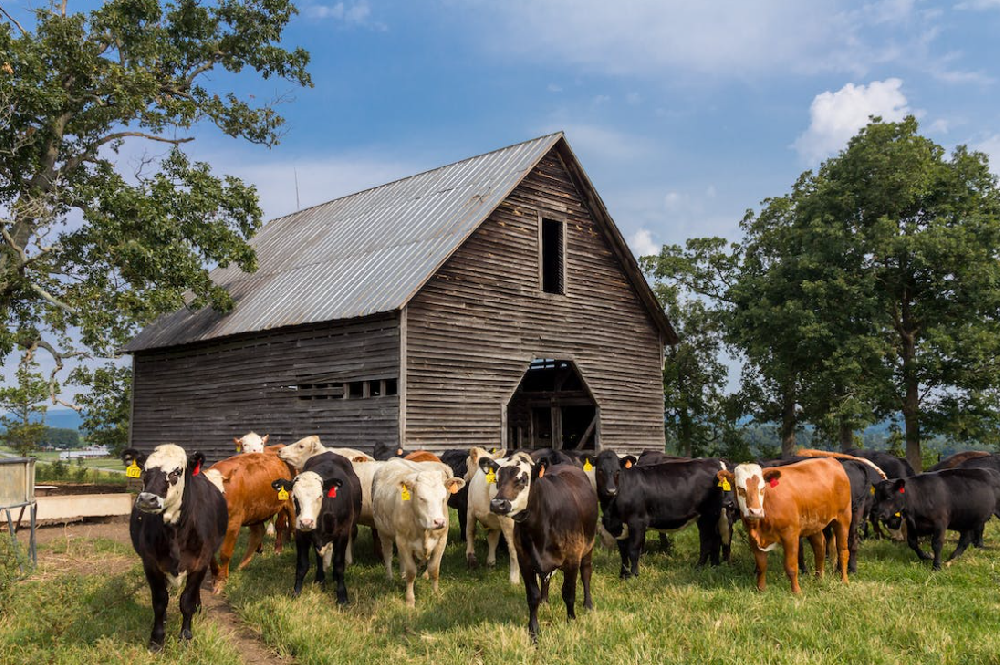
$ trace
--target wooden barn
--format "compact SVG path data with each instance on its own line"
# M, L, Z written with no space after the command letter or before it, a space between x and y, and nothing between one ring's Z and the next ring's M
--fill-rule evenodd
M379 442L435 450L484 446L634 450L663 447L664 439L662 371L664 347L677 339L624 240L562 134L549 135L347 196L269 222L254 240L260 270L250 275L233 268L213 270L212 279L232 292L237 306L225 316L209 309L177 311L154 322L128 343L134 367L131 444L144 450L169 441L200 449L215 460L233 453L232 438L252 430L284 444L315 433L328 445L370 449Z

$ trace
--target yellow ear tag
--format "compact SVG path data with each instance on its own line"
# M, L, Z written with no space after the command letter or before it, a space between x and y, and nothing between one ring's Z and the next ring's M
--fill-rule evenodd
M870 494L873 495L875 494L875 491L874 486L871 486L870 489Z
M491 467L487 472L486 477L488 484L496 484L496 476L494 471Z
M407 487L403 486L401 489L401 497L403 501L407 501L411 500L411 496L409 491Z
M731 486L728 480L729 479L723 479L719 482L718 486L722 488L723 490L727 492L731 490Z
M137 478L141 477L141 470L138 466L134 460L131 465L125 469L125 473L128 478Z
M283 487L278 490L278 499L282 501L289 499L289 494L287 490Z
M590 461L589 459L590 458L586 459L583 467L584 471L588 472L593 470L593 466Z
M896 517L901 517L901 513L899 512L897 512L893 515Z

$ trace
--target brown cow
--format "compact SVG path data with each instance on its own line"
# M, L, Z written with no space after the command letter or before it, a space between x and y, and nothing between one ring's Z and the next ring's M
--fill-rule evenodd
M219 550L218 564L213 563L213 593L218 593L224 587L229 575L229 565L240 529L244 526L250 527L250 535L245 556L238 566L240 571L249 564L262 542L266 521L284 511L288 523L292 523L293 506L290 497L279 498L279 493L273 489L272 484L277 479L291 480L293 475L288 465L277 456L276 452L267 451L263 453L250 453L239 455L220 461L204 472L207 479L214 483L225 496L228 509L228 524L226 536ZM276 551L281 552L283 529L278 529Z
M734 493L756 562L758 591L766 588L767 552L781 545L784 551L785 571L790 580L793 594L801 591L798 580L798 554L800 537L808 537L813 550L817 577L823 576L825 542L822 530L830 524L834 529L842 581L848 583L847 570L849 558L848 532L852 519L850 482L840 463L829 457L807 460L781 467L762 469L758 464L741 464L732 472L722 469L717 475L720 485Z
M954 468L961 466L970 459L988 457L990 453L983 451L964 451L952 455L941 460L935 465L928 470L932 472Z
M424 450L417 450L408 454L403 458L415 462L434 462L443 463L439 457L428 451Z

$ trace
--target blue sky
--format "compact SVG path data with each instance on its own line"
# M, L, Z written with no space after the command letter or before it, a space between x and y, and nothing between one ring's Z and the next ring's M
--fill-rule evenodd
M287 131L280 146L269 149L237 142L208 127L197 128L190 150L220 172L238 175L257 186L268 219L296 209L295 178L302 207L561 129L635 252L642 255L693 236L720 235L736 240L741 216L765 197L785 194L800 173L840 150L872 113L894 121L911 112L919 118L924 133L948 148L963 143L992 155L996 172L1000 157L1000 0L847 2L759 1L521 0L365 0L336 2L307 0L287 32L286 44L311 51L314 89L298 89L285 82L215 74L214 84L267 100L281 97ZM12 0L4 7L22 16L28 0Z

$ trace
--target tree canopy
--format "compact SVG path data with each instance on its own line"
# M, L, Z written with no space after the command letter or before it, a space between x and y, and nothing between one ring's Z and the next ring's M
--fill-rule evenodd
M0 10L0 312L6 324L0 331L0 360L16 349L49 352L55 362L52 383L68 358L113 358L121 344L157 315L185 306L227 309L233 304L228 292L210 282L208 268L234 264L247 271L255 270L255 256L247 241L262 224L255 188L234 177L215 175L209 165L192 160L184 150L196 133L215 127L226 135L269 147L278 141L283 122L270 101L262 103L213 86L207 75L217 72L283 79L294 85L311 85L306 51L282 47L282 33L296 10L288 0L222 0L208 4L195 0L111 0L92 12L70 13L66 3L44 6L25 18ZM150 151L128 163L141 147Z

